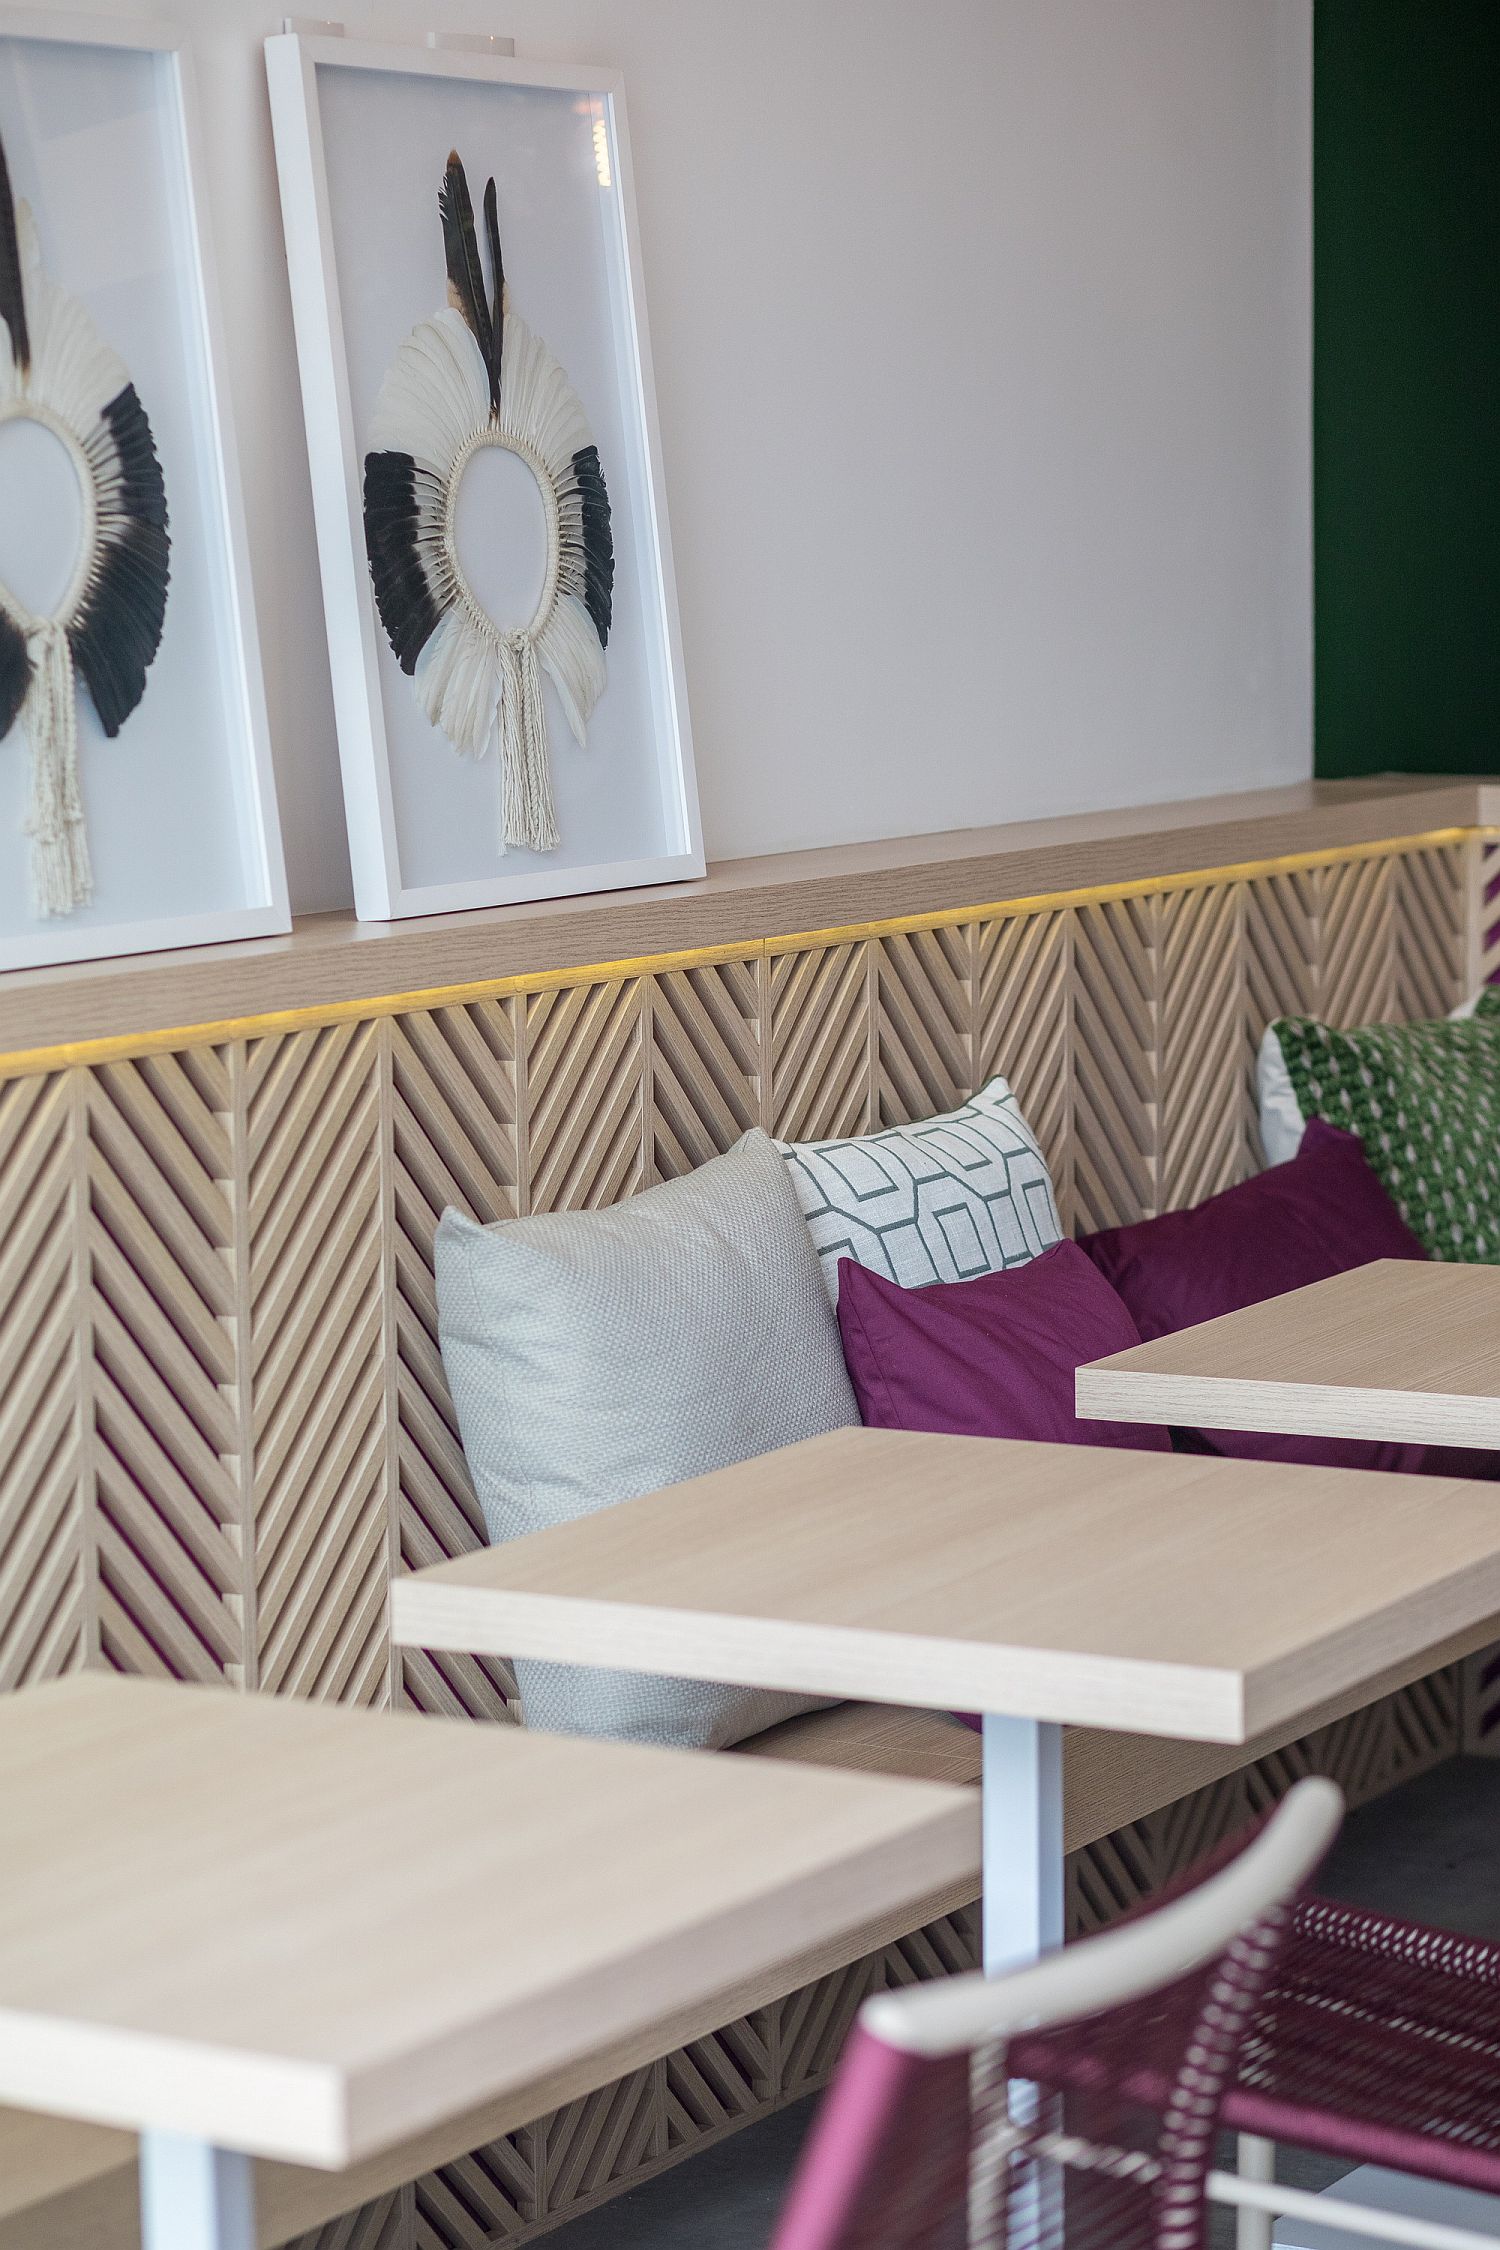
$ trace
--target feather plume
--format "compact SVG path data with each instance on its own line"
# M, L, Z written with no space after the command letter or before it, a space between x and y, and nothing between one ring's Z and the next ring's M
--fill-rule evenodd
M451 305L461 314L477 342L489 379L492 412L499 413L499 368L476 231L472 203L464 167L456 151L450 151L439 199Z
M8 329L13 363L18 372L25 372L30 366L30 348L16 210L3 143L0 141L0 317Z
M33 668L23 629L7 614L0 609L0 741L5 737L24 704L31 684Z
M491 176L486 184L483 206L486 231L490 253L493 285L491 320L492 345L489 364L493 409L498 412L501 390L505 309L505 282L502 247L498 221L495 179Z
M97 543L82 596L66 627L73 661L90 692L104 733L113 738L139 703L162 638L170 577L170 543L165 485L148 418L132 383L102 408L97 427L84 446L94 474L99 511Z

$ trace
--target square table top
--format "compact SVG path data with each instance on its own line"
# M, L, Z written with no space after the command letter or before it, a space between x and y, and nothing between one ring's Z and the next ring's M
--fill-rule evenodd
M393 1633L404 1645L575 1661L885 1702L970 1709L1200 1740L1240 1743L1500 1612L1500 1495L1473 1482L1265 1464L1146 1452L848 1428L393 1582Z
M330 2168L345 2165L719 1995L869 1919L929 1898L935 1866L973 1867L980 1814L973 1790L780 1763L533 1735L516 1727L331 1707L161 1682L82 1675L0 1699L0 2102L126 2128L176 2130L259 2155Z
M1500 1266L1382 1260L1111 1356L1077 1370L1077 1412L1082 1418L1161 1422L1180 1426L1335 1436L1500 1449Z

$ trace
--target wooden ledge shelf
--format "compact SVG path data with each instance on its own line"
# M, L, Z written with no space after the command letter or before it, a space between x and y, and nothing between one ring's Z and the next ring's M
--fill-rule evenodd
M359 923L348 913L303 917L289 937L0 975L0 1072L108 1059L104 1052L72 1053L100 1042L158 1040L166 1033L241 1036L249 1023L281 1030L302 1022L479 996L468 988L503 989L509 981L572 981L578 969L676 965L752 952L774 940L912 925L986 907L1177 883L1205 871L1274 872L1265 863L1389 852L1415 840L1448 841L1500 819L1500 786L1473 780L1400 776L1348 782L1325 782L1004 826L716 863L703 881L387 924Z

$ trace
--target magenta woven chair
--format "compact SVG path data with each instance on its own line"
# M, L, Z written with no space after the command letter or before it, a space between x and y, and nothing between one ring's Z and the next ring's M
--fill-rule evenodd
M1201 2250L1222 2109L1292 1922L1292 1904L1338 1829L1342 1799L1328 1781L1300 1782L1260 1833L1229 1862L1165 1904L1003 1978L967 1977L877 1997L866 2004L804 2154L771 2250L1065 2250Z
M1327 1901L1301 1901L1241 2053L1237 2082L1226 2095L1222 2120L1240 2134L1240 2169L1271 2180L1273 2144L1282 2143L1500 2198L1500 1946ZM1259 2250L1272 2239L1266 2227L1241 2226L1241 2250ZM1326 2223L1330 2198L1323 2197L1318 2217ZM1280 2196L1276 2209L1294 2207Z

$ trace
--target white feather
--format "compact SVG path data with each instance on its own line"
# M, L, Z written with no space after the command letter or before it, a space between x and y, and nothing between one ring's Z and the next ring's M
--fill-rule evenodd
M418 657L413 679L423 712L460 753L483 756L493 739L500 686L498 651L492 638L473 623L461 603L448 610Z
M555 684L569 727L580 747L586 746L587 723L606 683L606 659L587 609L571 594L560 595L537 638L537 655Z
M104 341L84 305L55 282L41 265L37 230L30 208L24 201L17 205L17 228L30 347L30 368L24 375L16 370L8 336L0 363L0 397L26 398L49 412L80 438L98 422L104 408L130 383L129 373L117 353Z
M463 446L489 419L489 388L482 355L461 315L448 307L419 324L400 347L378 393L371 418L370 449L408 453L420 465L447 480Z

